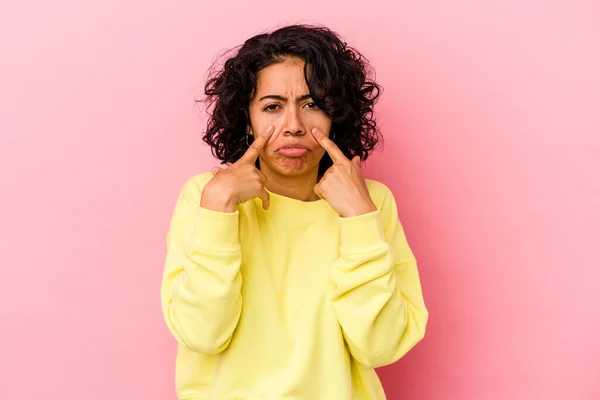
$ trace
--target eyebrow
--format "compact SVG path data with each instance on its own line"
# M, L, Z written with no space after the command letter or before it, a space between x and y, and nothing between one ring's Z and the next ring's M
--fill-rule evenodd
M264 101L262 100L269 99L283 101L287 101L288 99L287 97L279 95L265 95L258 100L260 101ZM296 98L296 101L301 101L306 100L311 98L313 97L309 94L305 94Z

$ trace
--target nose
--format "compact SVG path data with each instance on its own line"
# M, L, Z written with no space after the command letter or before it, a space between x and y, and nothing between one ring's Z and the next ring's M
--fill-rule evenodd
M299 117L298 111L293 108L287 110L285 118L283 133L288 135L297 136L304 135L306 131L303 126L302 122Z

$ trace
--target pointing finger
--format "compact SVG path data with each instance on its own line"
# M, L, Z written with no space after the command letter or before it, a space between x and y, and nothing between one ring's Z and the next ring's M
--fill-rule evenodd
M273 125L269 125L254 141L249 147L241 159L245 162L254 163L258 157L261 151L265 145L268 141L274 131Z
M311 132L315 138L320 144L327 152L330 156L334 163L340 163L349 161L347 157L343 153L335 143L325 136L323 132L317 128L312 128Z

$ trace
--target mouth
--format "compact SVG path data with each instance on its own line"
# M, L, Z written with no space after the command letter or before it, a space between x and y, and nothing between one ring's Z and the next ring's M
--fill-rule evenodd
M310 149L306 146L299 144L295 144L291 145L285 145L281 147L276 152L287 157L299 157L304 155L309 152L310 152Z

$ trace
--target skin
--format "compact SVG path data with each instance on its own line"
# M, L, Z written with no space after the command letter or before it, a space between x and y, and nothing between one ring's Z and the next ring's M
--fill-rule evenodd
M289 58L282 62L272 65L259 72L257 79L257 87L256 94L249 106L249 112L251 124L251 132L261 132L270 124L274 125L275 132L260 155L260 168L268 178L267 188L273 192L307 201L319 199L311 188L317 183L319 163L325 152L324 150L310 133L312 128L317 128L329 135L331 121L325 112L319 109L310 98L309 90L304 75L304 61L293 58ZM277 151L282 145L298 143L309 148L309 153L300 157L285 157Z
M256 197L260 198L266 211L269 205L269 195L266 189L274 193L304 201L326 200L341 217L351 217L374 211L376 207L371 199L361 171L359 157L349 160L329 138L331 122L327 115L312 102L303 72L304 64L302 60L290 58L261 70L258 75L256 94L249 106L251 125L249 129L255 139L243 157L225 169L218 167L212 168L213 178L204 189L201 203L202 207L222 212L234 212L237 205ZM305 155L289 157L279 152L283 145L300 144L308 149ZM326 151L335 163L322 177L317 176L319 163ZM259 158L260 170L254 164Z

